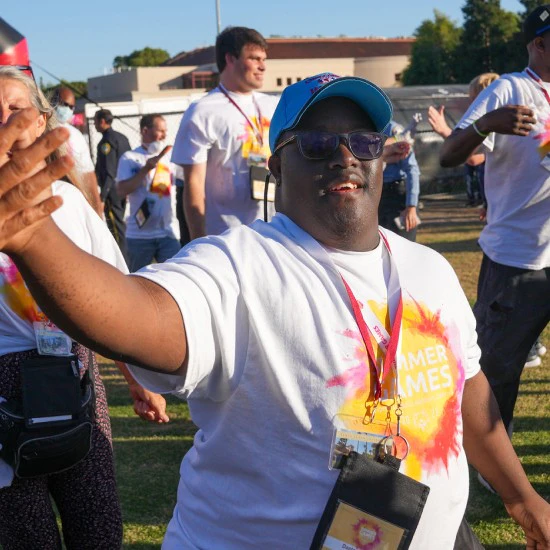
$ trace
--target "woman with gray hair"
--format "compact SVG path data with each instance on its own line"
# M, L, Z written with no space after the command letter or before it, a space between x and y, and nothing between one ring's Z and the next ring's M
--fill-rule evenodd
M63 548L52 503L53 498L60 515L65 546L69 550L94 549L116 550L122 544L122 521L115 480L110 424L104 387L100 379L95 358L81 345L68 339L68 351L76 355L81 378L89 368L94 379L96 392L95 415L91 434L92 448L84 459L64 471L25 479L14 476L13 468L0 459L0 546L5 550L26 549L57 550ZM49 321L31 297L16 266L7 255L0 253L0 401L22 398L21 364L27 360L38 357L44 330L48 329L53 334L62 341L65 335ZM53 216L55 222L70 239L85 250L122 270L127 271L122 255L104 223L93 210L77 188L78 175L74 172L71 176L72 184L58 180L43 192L39 200L55 195L63 197L63 205ZM0 123L5 124L11 115L27 107L34 107L41 113L36 122L25 131L7 154L8 158L33 143L43 134L58 126L52 108L33 80L15 67L0 67ZM57 150L47 159L46 164L63 155L64 150ZM60 261L52 250L52 262ZM1 167L7 158L0 158Z

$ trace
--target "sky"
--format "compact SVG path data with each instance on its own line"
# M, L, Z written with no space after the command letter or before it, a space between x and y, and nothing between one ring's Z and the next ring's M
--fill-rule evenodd
M72 1L15 0L2 2L0 16L27 38L31 58L37 79L42 77L45 83L55 83L54 79L38 68L42 67L57 77L72 81L105 74L110 70L114 58L148 46L167 50L170 55L213 44L217 33L216 0L114 0ZM271 35L314 37L318 36L385 37L411 36L424 19L432 19L435 7L461 24L463 0L396 0L390 1L358 0L267 0L220 0L221 28L229 25L253 27L267 37ZM518 0L501 0L501 7L519 13L523 8Z

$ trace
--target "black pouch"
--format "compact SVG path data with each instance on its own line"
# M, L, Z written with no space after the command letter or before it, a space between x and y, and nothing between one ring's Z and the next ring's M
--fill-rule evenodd
M93 424L95 416L95 396L92 372L93 364L90 353L90 366L81 381L79 374L78 359L74 355L66 357L54 356L41 356L27 360L21 367L23 396L22 400L13 399L0 404L0 457L13 467L16 476L20 478L28 478L60 472L73 466L85 458L90 450Z
M400 461L391 456L387 456L383 464L368 457L352 452L346 459L324 511L309 550L319 550L323 548L327 537L350 547L365 546L370 543L387 543L383 547L389 550L405 550L409 548L429 493L429 487L398 472Z

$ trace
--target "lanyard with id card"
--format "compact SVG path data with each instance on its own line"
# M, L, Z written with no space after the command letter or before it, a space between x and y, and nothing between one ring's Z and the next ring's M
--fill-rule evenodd
M384 548L388 550L405 549L410 545L429 493L429 487L400 473L399 466L408 453L409 444L400 432L400 421L402 413L402 403L398 388L397 359L403 310L402 295L396 265L386 238L379 233L391 259L391 271L388 295L399 292L399 301L395 312L391 337L367 305L362 311L348 283L341 277L345 287L368 354L369 365L374 379L374 404L366 403L364 418L339 416L335 421L335 428L329 463L329 469L340 468L339 477L327 504L311 545L311 550L345 548L353 549ZM387 425L382 433L372 428L377 406L387 407ZM370 338L372 334L386 356L379 370ZM382 389L392 370L395 374L393 397L382 396ZM396 404L395 414L397 427L396 434L392 433L391 422L391 407ZM363 313L369 322L367 326Z
M221 83L218 87L228 100L242 115L253 132L258 146L252 146L247 157L247 164L249 168L249 181L251 196L252 200L264 200L264 188L266 184L266 179L269 173L267 166L268 157L262 151L264 143L263 135L264 131L260 109L253 96L252 98L257 112L257 119L259 123L259 127L254 124L250 118L234 100ZM275 199L275 181L273 177L269 179L266 200L273 203Z

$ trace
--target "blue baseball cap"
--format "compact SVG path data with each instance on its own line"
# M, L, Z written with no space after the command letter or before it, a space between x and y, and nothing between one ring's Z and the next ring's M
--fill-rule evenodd
M357 77L340 77L331 73L322 73L307 78L285 88L270 123L269 139L270 149L274 151L279 136L285 131L297 126L306 110L319 101L331 97L343 97L351 99L361 107L369 116L375 125L377 132L384 132L392 117L392 104L387 95L378 87L368 80Z

